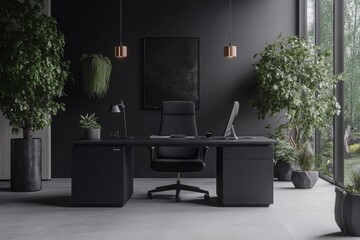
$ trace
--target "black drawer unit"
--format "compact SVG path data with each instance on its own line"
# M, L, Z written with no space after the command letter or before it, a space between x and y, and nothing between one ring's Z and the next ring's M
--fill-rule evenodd
M242 147L229 147L217 148L217 193L220 204L224 206L268 206L273 203L273 148L270 146L246 146Z
M133 193L133 148L131 147L94 146L80 146L74 145L72 149L72 174L72 201L75 206L124 206Z

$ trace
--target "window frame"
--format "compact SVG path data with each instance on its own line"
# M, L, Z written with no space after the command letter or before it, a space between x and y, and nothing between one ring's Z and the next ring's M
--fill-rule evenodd
M333 143L333 179L323 174L319 174L321 178L334 184L341 187L344 187L344 115L342 110L339 116L334 116L333 125L334 136ZM343 0L333 0L333 51L333 70L334 74L340 74L344 72L344 4ZM301 37L306 37L307 33L307 0L298 0L298 35ZM315 45L321 45L320 23L320 0L315 0ZM342 109L344 105L344 85L343 81L339 81L334 91L334 93ZM320 133L315 130L315 152L320 153Z

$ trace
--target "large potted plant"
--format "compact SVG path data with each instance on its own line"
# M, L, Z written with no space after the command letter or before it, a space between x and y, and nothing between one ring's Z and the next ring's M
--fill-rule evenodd
M360 236L360 224L359 226L360 218L360 174L359 170L355 171L354 170L350 172L350 179L346 186L345 190L338 187L335 188L336 195L335 206L335 220L337 224L343 233L345 235Z
M274 136L281 141L285 141L297 152L304 146L308 146L315 129L321 131L325 129L330 119L336 114L340 114L340 106L333 94L333 90L340 77L334 76L330 70L329 52L323 50L318 46L311 45L306 39L297 36L283 37L279 36L277 40L273 43L266 45L264 50L254 56L261 58L255 65L255 79L259 87L259 94L253 105L257 113L259 119L264 119L268 116L273 116L277 115L279 124L275 130ZM289 159L281 158L276 159L279 163L289 161ZM278 176L284 168L275 168ZM278 147L287 147L285 144Z
M277 139L279 143L274 146L274 156L277 161L275 167L275 177L280 181L289 181L291 180L292 172L298 169L298 166L296 160L296 151L292 145L288 142L283 139Z
M300 168L299 170L295 170L292 172L291 179L292 182L297 189L310 189L315 185L318 180L319 176L317 171L314 170L315 166L315 157L313 153L309 150L309 146L303 146L298 150L296 159Z
M0 0L0 110L9 121L14 134L19 134L22 130L23 138L11 139L11 190L16 191L36 191L41 189L41 139L34 139L32 135L33 131L41 129L50 124L52 116L60 110L64 110L64 104L55 101L56 97L62 96L64 85L68 75L69 63L62 61L64 46L64 36L57 30L56 21L42 12L43 6L42 0L30 1Z

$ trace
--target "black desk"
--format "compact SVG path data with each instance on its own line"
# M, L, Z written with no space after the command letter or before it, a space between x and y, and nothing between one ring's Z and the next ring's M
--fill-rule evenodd
M273 145L276 141L268 138L260 137L241 137L237 140L193 138L181 139L168 138L164 139L143 137L124 139L84 140L73 141L72 156L72 190L73 204L78 205L105 206L124 206L133 193L133 147L168 146L208 146L217 148L217 194L220 204L224 206L267 206L273 203Z

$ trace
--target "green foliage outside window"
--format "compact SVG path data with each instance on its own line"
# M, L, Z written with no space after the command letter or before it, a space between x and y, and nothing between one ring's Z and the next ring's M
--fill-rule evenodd
M350 145L349 146L349 153L354 154L360 154L360 144L358 143Z
M56 101L56 98L62 96L65 82L68 76L69 63L62 60L65 42L63 34L58 31L55 19L43 14L43 0L37 0L32 1L26 0L22 2L17 0L0 0L0 7L0 110L9 121L12 128L12 133L17 134L22 128L24 138L28 139L32 137L32 132L43 128L51 123L52 116L57 114L58 110L64 110L64 104Z

